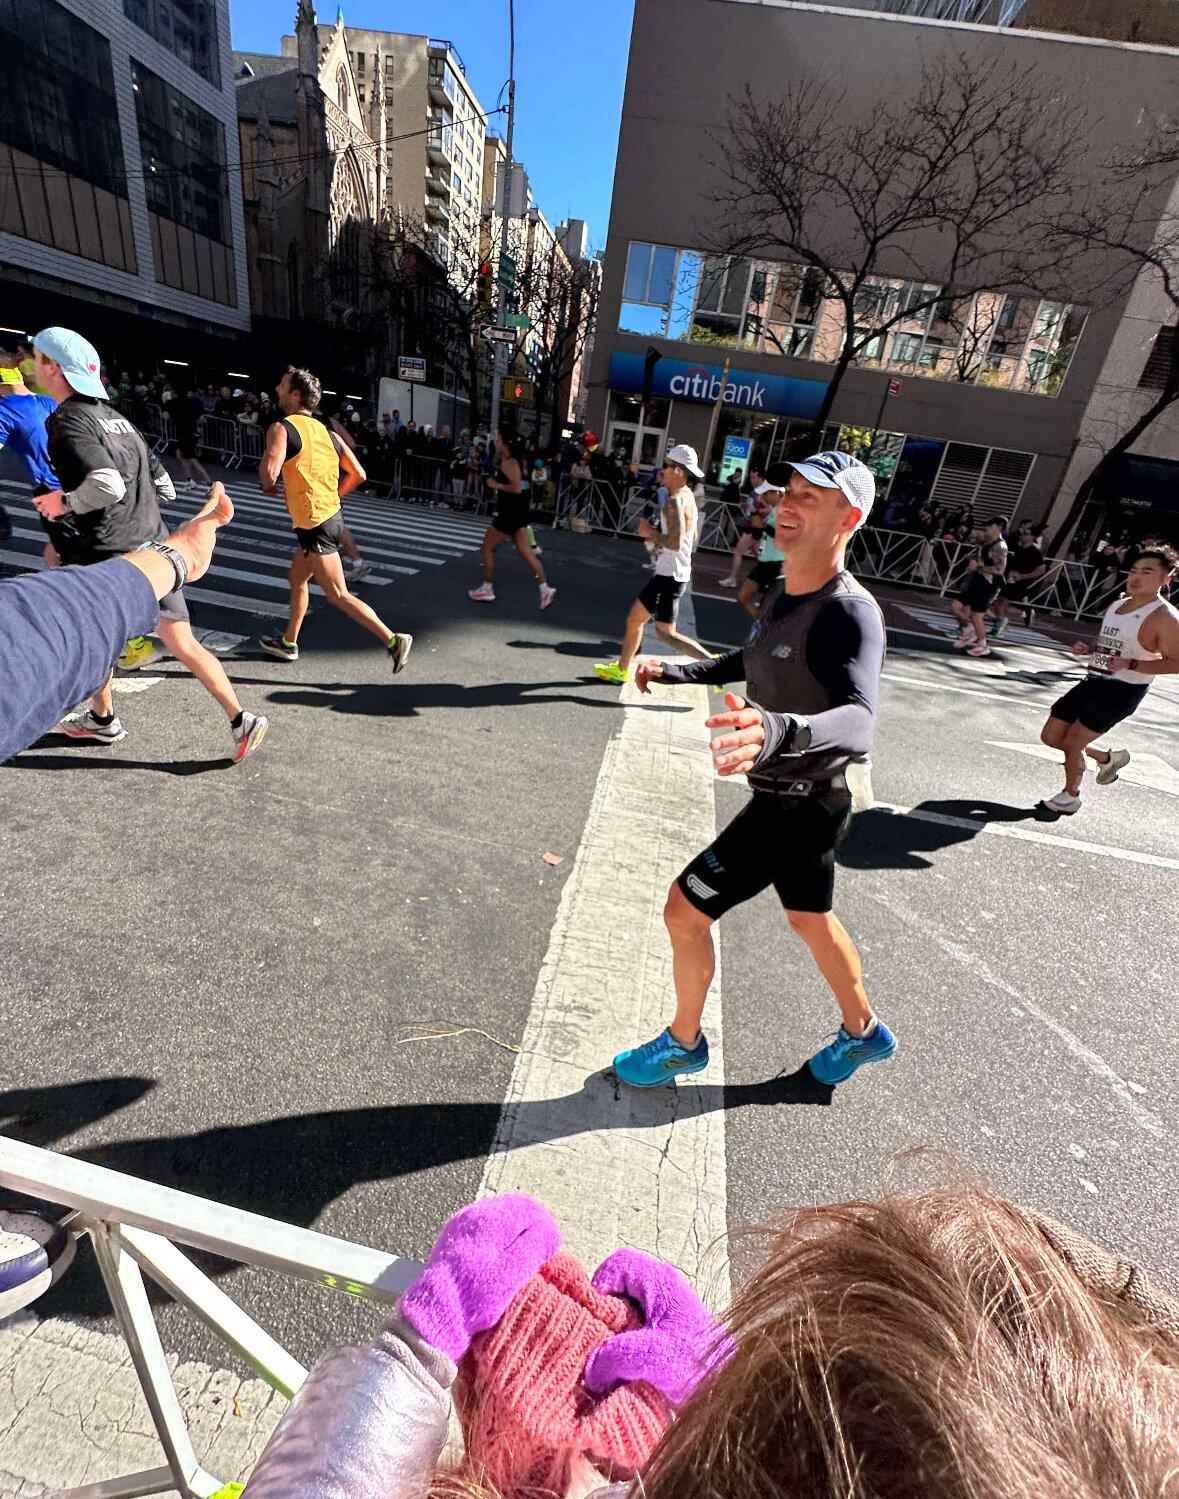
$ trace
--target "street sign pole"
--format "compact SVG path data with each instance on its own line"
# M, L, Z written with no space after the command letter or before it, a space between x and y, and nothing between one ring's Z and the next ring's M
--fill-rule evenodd
M501 231L501 265L509 250L509 194L511 178L514 125L514 0L508 0L509 18L509 57L508 108L506 138L506 160L504 165L503 212ZM499 426L501 384L505 371L503 357L498 343L495 348L490 421L490 436L493 443ZM502 274L497 274L498 288L496 323L502 327L506 308L506 291Z

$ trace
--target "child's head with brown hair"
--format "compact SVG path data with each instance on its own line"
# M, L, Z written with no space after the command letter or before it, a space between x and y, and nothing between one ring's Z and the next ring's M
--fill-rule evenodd
M774 1237L768 1259L736 1296L727 1322L739 1352L689 1400L642 1472L641 1499L1017 1499L1171 1499L1179 1494L1179 1304L1152 1290L1139 1273L1077 1235L976 1185L798 1210Z

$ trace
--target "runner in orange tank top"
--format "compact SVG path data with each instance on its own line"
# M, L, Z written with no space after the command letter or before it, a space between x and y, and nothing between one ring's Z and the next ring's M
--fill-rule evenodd
M275 388L283 419L270 426L258 475L264 493L274 494L280 474L298 546L289 574L291 589L288 624L284 636L262 636L260 646L276 658L294 662L298 657L298 635L308 607L310 580L317 581L330 602L380 639L388 652L395 673L402 671L412 647L413 635L392 631L366 602L350 594L339 555L344 526L340 498L365 480L365 472L352 452L313 415L322 395L320 382L309 371L291 366Z

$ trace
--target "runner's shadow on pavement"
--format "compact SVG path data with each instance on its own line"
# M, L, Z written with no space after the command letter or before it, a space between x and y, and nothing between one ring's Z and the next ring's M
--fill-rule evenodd
M591 698L568 692L553 692L545 689L575 687L581 683L576 679L548 682L526 683L499 682L472 687L448 683L340 684L336 687L292 685L266 694L267 701L278 704L328 708L335 712L379 717L413 717L428 709L447 708L481 709L499 706L541 705L567 703L604 708L616 708L617 704L606 698Z
M359 1183L396 1181L436 1167L487 1159L496 1139L503 1107L500 1100L390 1105L287 1116L177 1136L125 1139L63 1152L74 1158L300 1226L313 1226L329 1206ZM643 1091L624 1088L607 1068L590 1075L575 1093L517 1105L512 1112L512 1148L616 1129L640 1130L686 1118L753 1105L830 1105L834 1090L815 1081L804 1064L796 1073L750 1084L684 1084ZM48 1148L78 1129L134 1102L154 1085L148 1078L103 1079L0 1093L0 1130L13 1138ZM111 1306L91 1256L87 1252L37 1306L39 1316L109 1316ZM188 1251L208 1274L223 1276L236 1266L213 1255ZM168 1299L152 1285L153 1302Z
M568 641L555 643L522 639L505 641L505 645L510 648L549 651L555 654L590 659L601 659L604 652L617 652L618 646L617 640L610 641L604 640L596 644L585 642Z
M4 762L4 768L47 771L71 771L88 769L153 771L173 776L185 777L232 768L236 762L229 756L201 760L153 762L104 757L88 752L68 755L32 754L26 751ZM53 736L48 742L49 746L62 742L62 736Z
M836 860L841 866L858 869L891 869L915 870L933 867L933 860L922 856L972 840L991 822L1009 823L1040 819L1037 810L982 800L948 799L923 801L905 814L878 807L855 815L847 835L836 848ZM935 817L956 819L953 823L931 820ZM968 820L973 826L962 826Z

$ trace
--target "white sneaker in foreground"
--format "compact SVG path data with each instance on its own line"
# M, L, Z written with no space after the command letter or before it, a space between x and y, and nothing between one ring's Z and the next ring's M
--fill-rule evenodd
M488 583L485 583L476 589L468 591L468 596L472 601L489 602L495 600L495 594L492 585Z
M1110 751L1109 759L1097 770L1095 778L1097 785L1108 785L1118 780L1120 771L1126 767L1130 762L1131 757L1129 751L1122 749Z
M239 762L259 747L268 729L268 721L265 716L243 713L242 725L232 730L235 747L234 762Z
M121 741L127 734L116 715L109 724L101 724L94 716L92 711L88 709L84 712L67 715L58 725L59 731L72 738L111 744Z
M1072 815L1080 810L1082 803L1082 798L1062 790L1050 798L1041 799L1039 806L1057 814L1066 815Z
M543 583L540 587L540 607L543 611L550 605L557 591L555 587Z

